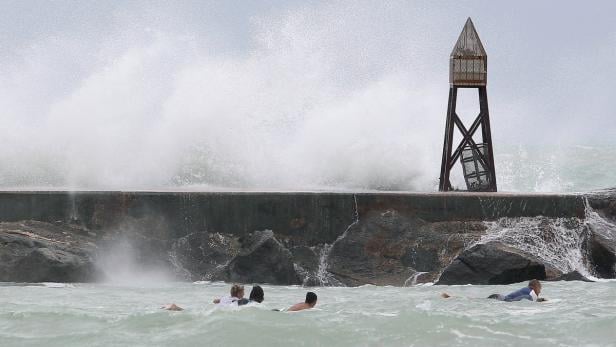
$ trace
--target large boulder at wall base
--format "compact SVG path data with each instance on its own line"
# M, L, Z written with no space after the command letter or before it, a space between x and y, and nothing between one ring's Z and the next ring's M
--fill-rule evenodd
M295 269L299 276L303 279L301 283L305 286L320 286L324 284L319 277L319 266L320 260L323 250L323 246L319 247L297 246L293 246L289 248L293 258Z
M587 249L590 266L596 275L602 278L616 278L616 232L613 230L600 230L596 227L591 227L591 234L587 241Z
M563 274L555 278L548 278L549 281L577 281L590 282L594 282L576 270L575 270L564 274Z
M293 284L301 284L302 282L295 268L291 252L280 243L274 236L272 231L267 230L265 231L258 231L240 238L241 248L238 255L235 256L221 272L218 279L220 279L231 282L248 283L262 283L286 285Z
M609 189L588 195L588 203L592 209L590 214L587 219L590 232L585 245L588 261L588 265L590 269L596 276L604 278L616 278L616 189Z
M616 221L616 188L613 188L600 191L596 191L591 193L586 196L587 201L592 209L597 212L603 218L609 221L614 222Z
M225 267L240 251L240 244L235 236L229 234L215 233L209 233L205 231L192 233L178 239L173 242L170 253L170 257L172 261L178 276L191 281L202 280L210 280L217 277Z
M92 280L94 266L91 256L94 247L92 234L85 230L75 226L60 224L55 224L32 221L0 223L0 282L83 282Z
M412 282L417 283L433 281L446 265L465 248L466 243L478 240L486 228L483 223L474 221L427 222L405 211L389 210L374 210L360 216L359 220L350 226L345 236L334 243L327 261L328 265L327 270L341 282L349 286L356 286L366 284L403 286ZM419 277L418 273L425 273Z
M483 244L478 244L464 251L448 266L444 270L436 284L445 285L474 284L507 284L516 283L532 279L540 279L542 280L546 278L546 266L529 255L499 242L491 242Z

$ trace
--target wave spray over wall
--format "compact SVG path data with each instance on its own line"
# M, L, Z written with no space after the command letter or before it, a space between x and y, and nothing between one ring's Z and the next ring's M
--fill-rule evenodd
M121 14L111 18L114 28L80 32L61 32L38 37L30 47L22 47L1 58L0 78L0 136L4 144L0 152L0 160L5 163L0 170L0 188L135 189L355 189L415 190L432 189L436 176L428 170L437 160L439 142L428 141L440 135L440 119L428 127L419 115L441 114L442 100L418 74L409 71L416 45L412 41L397 49L401 55L384 59L390 44L370 34L374 26L365 27L370 9L358 7L339 18L340 9L334 6L325 12L312 8L298 8L289 12L274 12L244 19L251 24L245 33L216 32L213 28L164 25L149 18L126 20ZM240 34L243 41L230 41Z
M6 12L1 28L9 34L0 38L3 53L0 57L0 162L0 189L173 190L394 190L433 191L437 183L447 98L447 59L460 25L450 25L467 16L455 7L393 1L383 4L368 2L269 5L244 3L245 11L221 4L199 3L130 5L60 3L29 10L29 18ZM613 170L604 170L595 175L562 174L561 169L570 167L572 156L558 149L546 152L528 147L534 140L527 126L540 130L549 117L536 105L546 105L542 95L510 94L516 75L503 66L518 54L510 45L516 38L502 35L526 35L530 33L492 23L492 15L479 20L491 52L500 56L493 61L495 87L490 89L497 167L501 190L568 191L589 187L577 181L609 184ZM474 117L476 95L460 95L460 117ZM573 99L559 93L548 99L564 101ZM461 177L453 177L455 186L463 186ZM579 167L594 168L593 163L583 162ZM524 148L505 146L507 142ZM609 157L612 150L599 155Z

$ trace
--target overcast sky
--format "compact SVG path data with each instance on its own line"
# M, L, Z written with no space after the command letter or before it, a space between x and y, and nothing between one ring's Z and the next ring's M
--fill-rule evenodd
M189 147L201 146L210 157L225 158L225 171L237 164L256 169L255 154L246 155L243 148L228 149L244 141L266 158L283 162L299 156L322 158L322 151L357 148L347 154L365 153L370 146L403 148L405 136L411 139L406 152L388 149L392 156L421 151L429 160L420 159L435 172L432 156L440 151L447 100L449 55L467 17L471 16L488 54L488 91L494 142L509 144L565 143L582 145L609 142L616 138L616 19L615 1L350 1L346 2L266 1L44 1L1 0L0 19L0 134L4 141L0 158L13 161L17 167L30 168L36 161L55 162L66 152L90 164L118 161L117 168L138 158L146 163L176 159ZM461 112L467 120L475 115L475 95L461 95ZM152 148L165 158L143 159ZM374 150L374 158L383 158L384 154ZM279 154L281 146L289 153Z

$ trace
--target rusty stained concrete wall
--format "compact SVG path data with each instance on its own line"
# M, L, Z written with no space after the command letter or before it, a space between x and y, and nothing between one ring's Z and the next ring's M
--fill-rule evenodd
M360 218L370 212L394 210L409 216L413 216L428 222L490 220L502 217L532 217L540 215L552 217L584 217L584 197L579 195L517 194L491 193L338 193L312 192L112 192L22 191L16 192L0 192L0 221L35 220L49 222L67 222L78 223L92 230L106 230L123 224L136 222L160 238L173 239L194 232L204 231L234 234L240 236L253 231L269 229L288 238L300 238L309 244L331 243L354 221L356 214Z

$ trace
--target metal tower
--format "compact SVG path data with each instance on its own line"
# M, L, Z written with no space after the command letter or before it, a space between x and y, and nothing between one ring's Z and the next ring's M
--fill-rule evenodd
M449 191L453 189L450 182L450 173L457 160L460 159L468 191L497 191L491 135L486 87L487 81L487 55L472 22L469 17L450 56L450 88L440 178L439 191ZM479 104L480 108L479 114L468 129L456 113L456 104L458 88L474 88L478 90ZM452 154L453 137L455 127L461 133L462 139ZM481 140L478 144L473 137L481 126Z

